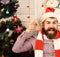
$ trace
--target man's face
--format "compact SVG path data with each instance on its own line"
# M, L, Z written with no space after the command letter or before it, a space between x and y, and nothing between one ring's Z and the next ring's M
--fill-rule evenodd
M46 19L43 24L43 26L46 36L50 39L51 39L55 38L56 32L58 28L58 22L56 18L46 18Z

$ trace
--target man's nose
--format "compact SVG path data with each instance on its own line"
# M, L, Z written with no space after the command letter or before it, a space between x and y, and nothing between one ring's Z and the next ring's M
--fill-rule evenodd
M53 28L55 26L52 24L50 24L50 27Z

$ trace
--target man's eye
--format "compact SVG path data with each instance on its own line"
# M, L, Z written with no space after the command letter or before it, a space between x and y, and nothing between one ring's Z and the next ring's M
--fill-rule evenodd
M53 22L53 24L56 24L58 22Z
M50 22L47 22L47 24L50 24Z

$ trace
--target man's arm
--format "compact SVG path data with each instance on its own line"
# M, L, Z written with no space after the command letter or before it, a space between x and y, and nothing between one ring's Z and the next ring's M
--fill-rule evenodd
M18 53L28 51L32 48L33 48L32 42L36 41L35 40L35 38L31 37L32 38L28 38L32 35L29 33L24 31L19 37L18 35L18 37L13 47L12 46L12 51L16 53Z
M12 49L12 51L16 53L23 52L30 50L32 48L34 48L36 36L35 38L35 32L39 32L40 30L40 26L38 25L39 24L34 21L32 21L29 26L26 30L26 31L21 34L17 39ZM32 38L32 36L33 36L33 37Z

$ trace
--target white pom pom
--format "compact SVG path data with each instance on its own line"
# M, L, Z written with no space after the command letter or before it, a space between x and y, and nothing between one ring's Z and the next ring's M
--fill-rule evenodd
M49 7L57 7L59 3L59 1L57 0L51 0L47 1L47 2L46 6Z

